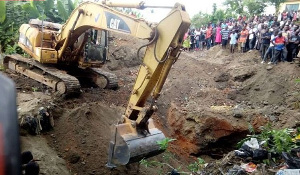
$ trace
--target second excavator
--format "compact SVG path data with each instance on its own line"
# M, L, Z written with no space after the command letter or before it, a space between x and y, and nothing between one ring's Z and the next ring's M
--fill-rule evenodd
M116 78L113 74L103 71L99 68L106 62L107 48L100 46L102 45L107 46L107 31L118 32L142 39L146 39L150 42L140 47L137 52L137 57L141 57L143 60L125 112L118 123L112 127L112 136L109 146L108 167L114 167L117 165L123 165L140 160L145 157L153 156L162 152L156 142L165 139L165 135L156 127L150 118L157 109L156 102L172 66L177 60L181 52L184 34L186 33L190 25L190 20L184 5L177 3L172 8L168 15L155 26L151 26L143 20L138 19L115 10L110 7L117 7L138 8L142 9L146 7L144 3L133 4L115 3L109 1L105 1L101 3L89 2L85 2L79 5L72 13L67 22L63 25L37 20L33 20L28 24L23 24L20 28L19 46L33 58L31 59L25 58L19 55L10 55L4 58L4 63L5 67L13 70L36 80L51 87L55 90L63 94L77 92L80 87L78 79L82 78L90 78L97 84L103 83L104 76L105 86L111 88L115 87L117 83ZM146 47L145 53L140 53L141 48Z

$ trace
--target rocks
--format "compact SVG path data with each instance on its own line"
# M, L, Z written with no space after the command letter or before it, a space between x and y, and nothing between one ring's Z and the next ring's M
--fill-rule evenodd
M237 97L237 91L235 90L230 91L227 95L227 98L231 100L235 100Z
M236 105L233 109L233 117L238 118L244 117L243 116L243 109L240 105Z
M252 117L251 118L251 122L250 122L255 131L258 132L261 130L261 126L265 126L269 121L268 118L265 117L261 115L257 115Z
M234 81L243 82L248 79L255 75L256 73L256 71L252 70L247 70L249 71L242 70L244 71L241 71L237 73L234 75L233 76Z
M274 68L272 67L274 66L269 65L265 68L268 70L268 71Z
M68 161L73 164L77 164L75 163L79 162L80 158L80 155L76 153L74 153L70 154L70 156L68 157Z
M230 74L228 73L222 72L222 73L215 77L214 76L214 81L217 82L227 82L230 78Z
M168 123L173 130L172 137L176 138L178 143L190 154L193 153L197 154L198 153L212 142L216 142L220 139L225 137L230 139L230 134L233 135L239 133L243 133L248 131L248 127L246 122L240 122L230 119L230 110L213 110L208 109L197 113L193 113L189 112L185 114L180 113L178 108L175 104L171 104L168 115ZM233 137L231 139L235 139Z
M271 122L277 122L279 119L277 116L271 115L270 114L269 119Z

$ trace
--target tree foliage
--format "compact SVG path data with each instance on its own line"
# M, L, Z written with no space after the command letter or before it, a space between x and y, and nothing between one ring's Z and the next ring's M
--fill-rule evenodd
M25 11L24 11L22 7L22 3L20 2L7 1L5 4L5 9L6 9L5 13L5 17L3 21L0 25L0 44L2 51L7 51L11 52L11 48L15 48L17 51L21 51L15 47L14 47L16 42L18 41L18 30L20 25L26 22L28 22Z
M259 15L264 12L265 6L266 8L265 2L262 1L264 0L246 0L243 2L245 7L246 7L249 14L254 15Z
M0 15L0 24L3 23L6 17L6 8L5 1L0 1L0 10L1 8Z
M217 6L216 3L213 3L213 10L212 14L214 15L215 14L217 10Z
M226 8L229 8L234 12L237 14L242 14L246 13L244 11L244 5L243 0L225 0L224 5L228 7Z
M240 15L248 15L246 16L253 15L261 15L264 11L267 4L269 3L274 5L277 4L279 9L280 2L281 3L287 0L225 0L223 4L226 8L225 10L221 9L217 7L216 3L213 3L212 9L213 9L212 13L211 14L207 13L204 13L200 12L192 17L192 25L195 27L199 27L202 25L206 25L210 22L215 23L217 23L226 19L231 18L235 18Z
M203 25L207 25L210 21L211 17L212 16L206 13L199 12L199 13L193 16L191 21L194 27L199 28Z
M72 1L72 0L65 1L65 0L46 0L42 1L32 1L28 2L14 1L0 1L0 48L1 48L0 52L5 51L3 52L11 53L13 48L20 53L21 49L15 46L17 42L19 33L18 30L21 24L28 23L30 19L34 19L38 18L39 19L57 23L64 23L68 18L77 5L79 0Z

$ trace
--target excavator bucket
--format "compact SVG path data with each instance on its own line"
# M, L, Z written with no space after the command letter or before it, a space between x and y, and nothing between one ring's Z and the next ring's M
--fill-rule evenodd
M124 123L113 126L112 131L113 135L109 145L108 160L107 167L112 168L116 167L116 165L125 165L129 163L140 161L141 159L154 156L159 154L163 152L160 148L159 144L157 142L165 139L165 135L160 130L155 127L152 119L150 119L148 127L150 132L146 135L140 134L133 125L129 122Z

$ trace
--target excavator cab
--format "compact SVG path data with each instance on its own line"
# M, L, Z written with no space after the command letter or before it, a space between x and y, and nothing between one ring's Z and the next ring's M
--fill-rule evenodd
M96 61L102 64L106 62L107 58L107 43L108 45L107 38L108 32L104 30L96 30L92 29L88 31L88 39L86 43L85 44L83 56L85 62L94 62Z

